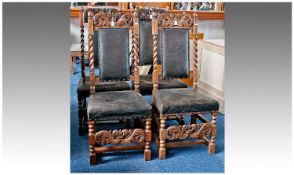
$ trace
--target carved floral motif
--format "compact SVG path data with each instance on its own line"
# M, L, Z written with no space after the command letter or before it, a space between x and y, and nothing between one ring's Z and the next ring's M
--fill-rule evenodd
M175 25L177 25L181 27L191 27L193 24L193 18L191 14L179 13L163 13L159 15L158 21L158 25L161 27L171 27Z
M209 135L211 131L211 124L209 123L204 123L200 124L184 125L175 126L171 126L167 128L167 136L166 138L170 140L183 139L185 139L189 137L196 138L200 138L203 136Z
M114 25L115 26L123 26L128 27L132 25L133 23L132 17L132 13L128 12L120 12L116 11L112 13L106 13L102 11L100 11L94 15L94 26L97 27L105 27Z
M121 130L114 130L108 131L104 130L100 131L95 134L96 143L99 144L103 145L106 144L117 144L122 143L122 144L134 142L140 143L144 141L145 137L145 133L143 129L133 129L135 130L128 129L125 129Z
M182 27L191 27L193 24L193 19L191 15L185 14L179 18L178 25Z
M140 8L138 11L139 15L138 15L140 20L144 20L151 19L150 16L150 14L151 16L153 12L160 14L161 13L165 13L169 10L166 9L158 8Z
M171 14L163 13L161 14L159 14L158 21L158 26L165 27L172 27L174 24L174 19L169 15Z

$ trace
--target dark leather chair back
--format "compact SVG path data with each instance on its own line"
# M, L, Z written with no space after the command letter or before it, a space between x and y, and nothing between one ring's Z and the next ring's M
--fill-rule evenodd
M139 42L139 49L140 47L139 54L139 64L140 66L145 65L152 65L153 63L153 46L152 27L152 19L150 19L150 14L151 16L153 11L157 11L159 13L166 13L167 9L156 8L152 8L146 9L143 8L139 10L139 33L140 37ZM161 64L161 47L158 47L158 63ZM160 35L158 38L158 42L160 45Z
M140 66L145 65L152 65L153 63L153 47L152 28L152 20L150 19L146 20L141 20L139 23L139 33L140 37L139 41L140 47L139 60L139 64ZM161 57L162 47L159 47L158 50L158 63L161 64ZM160 36L159 34L158 41L159 45L161 45L160 40Z
M94 41L94 63L95 67L98 67L99 65L99 59L98 44L98 31L94 31L94 39L93 37Z
M89 43L89 56L90 78L89 77L90 85L90 94L95 94L95 84L99 83L99 81L123 81L130 80L130 76L129 49L129 32L133 29L134 40L136 44L135 53L138 53L138 21L136 12L133 14L129 12L122 12L118 14L111 14L109 15L104 12L100 12L94 15L93 11L89 11L88 15L88 19ZM99 58L98 56L100 74L98 79L95 78L94 51L94 34L97 30L97 43ZM137 68L134 72L135 91L139 93L139 69ZM138 54L135 55L135 60L138 60ZM113 21L109 20L114 18L118 18Z
M163 79L182 78L188 78L189 76L189 30L187 29L175 28L165 28L161 30L161 35L162 57L162 71Z
M129 28L101 28L97 31L99 32L98 37L98 47L99 59L100 77L101 81L105 81L114 80L116 81L121 80L129 80L130 76L129 61Z
M152 42L152 21L150 20L141 20L139 23L139 36L140 34L139 43L139 48L140 46L139 53L139 65L152 65L153 61L153 54L152 49L153 51Z

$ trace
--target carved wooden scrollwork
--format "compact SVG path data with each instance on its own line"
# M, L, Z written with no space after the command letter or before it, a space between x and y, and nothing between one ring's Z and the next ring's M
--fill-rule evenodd
M129 27L133 24L132 13L128 12L117 12L119 11L110 12L106 13L106 12L101 11L94 15L94 26L97 27L105 27L112 26L112 22L114 25L115 26L120 26Z
M167 13L169 10L169 8L151 8L151 11L157 13Z
M133 23L132 14L130 13L125 13L123 14L122 14L118 20L115 25L118 26L131 26Z
M189 14L185 14L183 15L179 18L178 25L181 27L191 27L193 24L193 19L191 15Z
M171 27L175 25L177 25L181 27L192 27L193 23L193 18L191 14L179 13L163 13L159 15L158 21L158 25L161 27Z
M154 12L158 14L162 13L166 13L168 11L167 9L159 8L138 8L138 14L139 14L138 16L140 20L146 20L151 19L150 16Z
M143 9L139 9L138 12L138 16L140 20L145 20L150 19L150 16L152 13L151 9L141 8Z
M174 17L173 19L171 15L166 13L161 13L163 14L159 14L158 21L158 26L163 27L172 27L174 24Z
M103 12L98 12L100 13L95 14L94 19L94 26L100 26L98 27L106 26L110 26L111 24L111 20L110 20L108 15L107 14Z
M118 143L124 144L134 142L140 143L144 141L145 137L145 133L143 129L135 129L133 130L129 129L126 129L122 130L116 130L108 131L104 130L100 131L95 134L96 143L99 144L103 145L106 144L120 144Z
M109 19L114 21L115 22L119 20L122 14L120 14L122 13L117 11L114 13L108 13L108 15Z
M101 12L107 14L105 15L110 16L117 13L118 11L117 9L107 8L88 8L85 10L84 19L85 17L85 22L88 23L88 12L90 12L91 11L94 15Z
M209 135L211 131L211 124L207 123L203 123L201 124L183 125L175 126L171 126L167 128L167 134L166 138L169 140L184 139L188 138L189 137L196 138L200 138L203 136Z

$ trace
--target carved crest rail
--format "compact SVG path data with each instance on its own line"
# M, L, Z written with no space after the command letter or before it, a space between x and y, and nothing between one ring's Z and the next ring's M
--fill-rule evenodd
M100 27L118 26L123 27L128 27L132 26L133 22L132 13L130 12L123 12L115 11L112 13L106 13L102 11L101 11L97 13L96 13L93 18L94 20L94 26L95 28Z
M158 17L158 26L161 27L172 27L176 25L178 25L180 27L192 27L193 23L193 16L192 14L184 13L160 13Z

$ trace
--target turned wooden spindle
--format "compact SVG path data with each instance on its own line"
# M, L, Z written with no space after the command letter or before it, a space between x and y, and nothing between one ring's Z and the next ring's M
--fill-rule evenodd
M151 142L151 119L152 121L151 117L147 117L149 118L146 118L145 136L145 144L144 157L146 161L149 160L151 160L151 152L150 148Z
M153 87L152 94L155 94L158 90L158 24L157 13L155 12L153 12L152 17L152 27L153 45L153 70L152 77Z
M84 53L84 45L85 47L84 43L85 45L84 40L84 8L82 7L80 11L79 17L80 19L80 25L81 31L80 29L81 36L80 34L81 38L81 76L84 84L85 82L85 68Z
M196 89L198 86L199 71L198 68L198 22L197 13L194 13L193 18L193 36L194 34L193 41L193 47L194 51L193 60L193 89Z
M94 61L94 43L93 26L93 12L90 10L88 13L88 24L89 42L89 58L90 76L90 94L94 94L95 92L95 78Z
M96 144L95 137L95 133L96 127L95 129L96 125L95 127L96 122L92 120L91 119L88 123L88 131L89 135L88 133L89 148L90 164L91 165L95 165L96 163L96 159L95 144Z
M130 74L133 75L134 75L134 38L135 40L133 30L131 31L132 35L132 41L131 52L130 50L129 55L132 59L130 67Z
M138 16L138 12L136 9L133 16L133 45L134 51L133 49L134 61L134 81L135 91L139 93L140 93L139 86L140 77L139 72L139 31Z
M217 112L212 112L212 119L211 126L212 124L211 132L211 136L208 147L208 151L210 155L213 155L215 152L215 138L217 134L217 126L216 122L217 116Z
M161 160L166 158L166 149L165 145L166 135L166 128L165 130L166 124L166 116L160 116L160 131L159 136L160 140L159 151L159 159L161 159Z
M130 67L130 71L131 75L134 75L135 64L134 66L135 62L134 57L134 47L135 39L134 34L134 30L133 28L131 32L132 34L132 43L131 50L129 54L132 59L131 65ZM134 16L135 11L134 9L131 9L131 12ZM133 22L135 22L134 20L133 18Z

